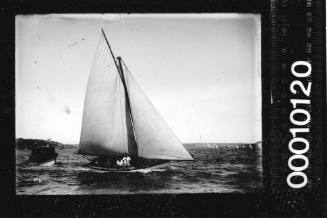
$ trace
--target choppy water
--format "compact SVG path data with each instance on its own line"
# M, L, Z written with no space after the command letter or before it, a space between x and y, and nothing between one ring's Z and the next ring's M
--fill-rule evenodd
M111 172L104 172L93 170L83 167L84 164L89 162L87 158L81 155L75 154L78 147L57 148L58 157L56 165L49 167L32 166L24 162L29 158L30 150L16 150L16 193L19 194L115 194L160 193L204 193L213 192L217 193L228 192L250 192L255 191L262 187L262 176L261 153L261 149L241 148L234 146L220 146L217 148L211 148L204 146L188 146L187 148L195 160L191 161L172 162L171 169L165 170L115 173Z

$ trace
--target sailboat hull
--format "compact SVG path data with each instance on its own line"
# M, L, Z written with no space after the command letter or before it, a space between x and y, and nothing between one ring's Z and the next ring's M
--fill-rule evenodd
M135 165L127 167L120 167L116 165L112 166L108 166L99 165L95 164L92 162L86 165L88 168L102 171L111 172L136 172L142 170L146 170L146 171L150 170L159 169L169 169L170 165L170 161L161 161L157 160L151 161L147 160L146 162L138 162Z

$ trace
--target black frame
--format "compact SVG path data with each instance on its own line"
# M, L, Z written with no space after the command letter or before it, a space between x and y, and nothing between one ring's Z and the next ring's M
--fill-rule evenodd
M282 215L286 216L301 215L311 216L321 214L327 209L326 196L326 182L327 162L326 158L327 148L326 137L324 133L326 125L326 65L325 0L312 1L308 0L225 0L215 1L207 0L199 2L183 0L179 1L136 1L124 2L120 0L105 1L73 0L60 2L51 0L24 0L8 3L2 7L0 21L5 30L5 38L1 40L1 52L3 56L5 72L1 74L1 119L2 127L0 131L1 141L1 147L6 149L1 160L1 171L9 180L5 189L8 193L7 200L10 206L11 214L21 217L36 215L37 216L88 216L100 215L111 216L147 216L151 217L162 216L186 217L193 216L228 216L239 213L243 218L254 214L261 217ZM15 196L15 189L15 115L15 14L76 13L151 13L250 13L261 14L262 111L263 160L264 190L259 190L255 193L239 194L162 194L151 195L143 194L139 195L55 196ZM287 144L290 139L288 117L292 109L289 103L289 85L292 80L289 70L291 62L310 57L313 71L309 81L313 81L310 111L312 116L310 137L311 149L309 153L311 165L307 172L310 183L306 188L295 190L288 187L286 183L286 176L290 171L287 166L287 160L291 154L288 149ZM313 36L310 40L312 48L311 54L304 46L306 29L308 25L312 27ZM282 32L285 24L288 25L288 34L283 36ZM308 19L308 12L311 12L312 23ZM276 103L270 103L271 93ZM312 3L311 7L307 7L308 2Z

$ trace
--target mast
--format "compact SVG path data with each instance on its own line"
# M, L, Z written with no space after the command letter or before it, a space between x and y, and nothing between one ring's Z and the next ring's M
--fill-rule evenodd
M129 96L126 83L124 76L122 67L121 62L121 57L119 56L117 57L118 63L117 65L116 59L114 55L108 40L105 33L103 29L101 29L103 35L107 44L113 59L118 72L124 87L126 103L126 123L129 128L127 129L132 131L128 131L128 135L131 136L127 138L131 141L129 141L128 146L129 153L131 153L133 155L137 155L137 144L135 138L135 132L133 122L133 117L132 115L130 103Z
M116 60L110 45L107 38L105 33L103 29L101 29L103 35L108 46L113 59L116 67L120 75L120 71L118 66L116 62Z
M113 59L116 67L117 69L123 84L125 92L127 96L128 101L128 105L130 106L128 94L126 83L124 77L122 68L121 63L121 56L117 57L117 59L119 63L119 65L117 64L116 59L114 55L110 45L103 29L101 29L102 32L106 42L108 46Z
M129 108L131 108L130 105L129 94L127 88L126 82L123 71L121 63L121 57L119 56L117 57L118 63L119 72L121 77L121 78L124 88L127 98L126 97L127 102L126 102ZM132 119L132 115L130 112L131 117ZM133 119L132 120L133 122Z
M123 70L121 62L122 60L120 56L117 57L119 69L121 78L125 92L126 108L126 123L129 130L130 130L128 134L129 134L130 137L127 138L131 141L129 141L128 146L129 153L137 156L138 154L138 150L136 141L136 137L133 120L133 116L132 114L130 101L129 94L126 83L126 81Z

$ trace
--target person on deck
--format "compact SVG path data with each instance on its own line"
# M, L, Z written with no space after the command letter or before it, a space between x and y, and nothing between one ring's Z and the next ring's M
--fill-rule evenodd
M117 160L116 163L118 166L123 166L122 160Z
M128 155L126 158L126 164L127 166L131 166L130 162L131 160L131 159Z
M124 167L126 167L127 166L126 157L123 157L122 162Z
M116 163L118 166L126 167L130 166L130 164L131 158L127 156L128 157L123 157L122 160L117 160Z

